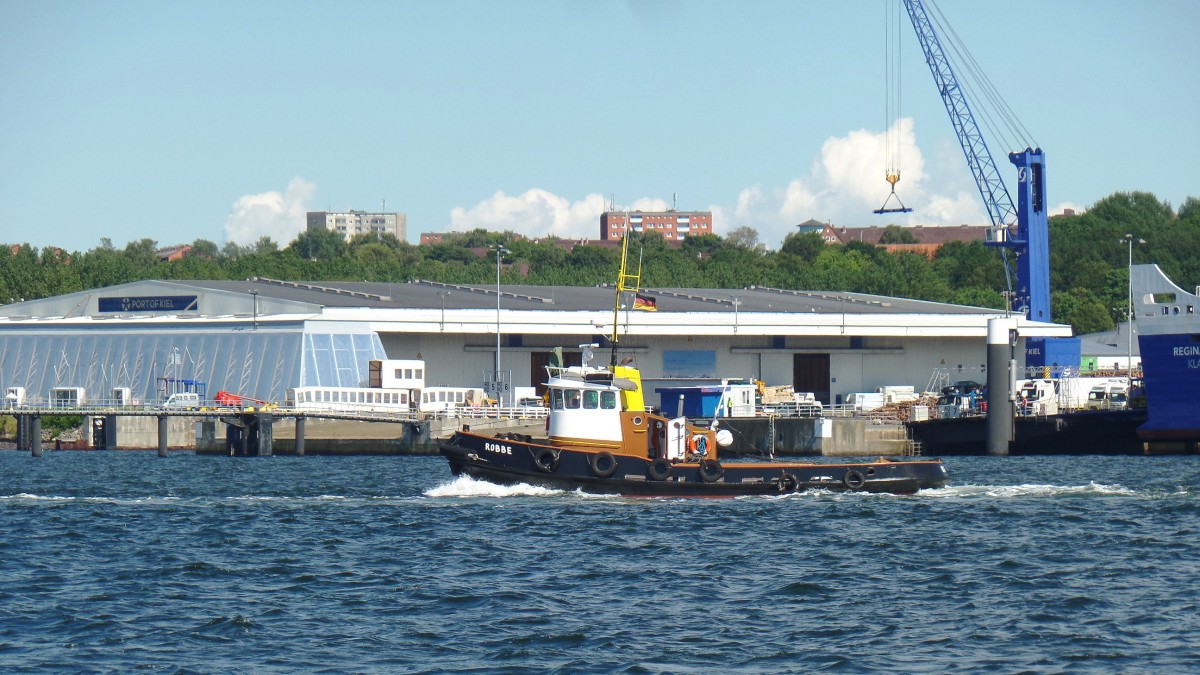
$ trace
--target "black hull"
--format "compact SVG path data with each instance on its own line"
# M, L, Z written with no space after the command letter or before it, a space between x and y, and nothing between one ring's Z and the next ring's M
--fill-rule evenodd
M842 463L749 462L656 464L647 459L603 453L563 450L526 440L487 437L460 431L439 447L449 461L452 473L503 485L526 484L555 489L639 497L728 497L783 494L813 489L902 494L943 486L948 480L944 464L937 460Z
M1143 442L1136 431L1147 419L1146 409L1074 411L1050 416L1016 417L1015 422L1015 439L1009 446L1009 455L1128 455L1143 454ZM924 451L933 455L987 455L987 417L967 417L932 420L907 423L912 439L921 443Z

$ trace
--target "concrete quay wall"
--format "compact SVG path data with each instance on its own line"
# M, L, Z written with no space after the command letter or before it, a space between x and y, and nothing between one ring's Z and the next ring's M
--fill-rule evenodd
M912 445L908 438L907 429L902 423L883 423L863 418L756 418L719 418L720 427L733 430L735 440L732 451L742 454L774 454L778 456L814 456L837 457L878 455L899 456L910 454Z
M766 454L771 451L780 456L820 456L833 457L878 455L899 456L912 453L906 427L900 423L880 423L867 419L845 418L758 418L720 418L720 427L733 430L735 441L732 451L741 454ZM438 454L437 443L467 425L475 432L488 433L513 432L544 439L545 420L473 418L430 419L417 423L363 422L307 418L305 432L305 454L324 455ZM168 447L173 450L193 450L202 454L226 454L225 424L203 418L171 417L168 422ZM158 421L156 417L117 416L117 447L124 449L158 449ZM284 417L274 419L272 454L295 454L295 419Z

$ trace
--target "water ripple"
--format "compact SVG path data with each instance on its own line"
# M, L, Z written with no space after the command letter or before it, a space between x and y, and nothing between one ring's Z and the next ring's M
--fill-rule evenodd
M267 458L246 460L146 453L47 453L42 462L0 451L0 668L7 672L164 670L170 672L746 672L1181 672L1200 663L1200 537L1200 474L1191 458L965 458L949 460L952 484L906 497L818 492L733 500L628 499L452 478L439 458Z

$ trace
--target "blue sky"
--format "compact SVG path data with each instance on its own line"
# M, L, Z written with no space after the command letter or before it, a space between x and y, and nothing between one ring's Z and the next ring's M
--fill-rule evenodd
M422 232L508 228L532 236L597 237L598 215L612 199L619 208L714 210L718 235L738 226L752 226L772 249L800 222L812 218L844 226L985 223L987 218L909 24L901 26L900 196L915 212L906 216L871 214L886 198L887 99L884 0L714 2L593 0L394 2L0 0L0 241L87 250L107 236L117 247L148 236L163 245L203 239L251 243L264 234L285 245L302 229L306 210L386 209L407 212L410 242ZM1177 207L1187 196L1200 196L1200 4L1191 0L943 2L938 7L1047 156L1048 197L1053 209L1086 207L1116 191L1146 190ZM1000 139L987 139L1012 189L1016 177Z

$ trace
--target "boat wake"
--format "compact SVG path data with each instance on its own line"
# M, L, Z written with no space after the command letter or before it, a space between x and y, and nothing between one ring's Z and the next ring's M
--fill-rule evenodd
M1132 497L1145 496L1145 492L1141 492L1119 485L1110 485L1091 482L1085 485L1067 486L1044 484L1026 484L1006 486L982 485L952 485L940 488L920 491L917 495L938 498L1035 498L1082 497L1107 496Z
M499 485L465 476L459 476L451 481L439 485L424 492L425 497L442 498L469 498L478 497L501 498L505 497L556 496L567 494L563 491L523 484L511 485Z

